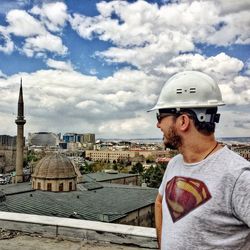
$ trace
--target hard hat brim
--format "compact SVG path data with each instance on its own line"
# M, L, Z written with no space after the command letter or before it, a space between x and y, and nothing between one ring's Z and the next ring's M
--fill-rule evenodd
M223 102L218 102L215 104L216 103L197 104L193 104L187 103L186 105L182 103L181 105L156 105L152 108L146 111L149 112L161 109L176 108L176 109L181 108L210 108L214 107L223 106L226 104L222 101Z

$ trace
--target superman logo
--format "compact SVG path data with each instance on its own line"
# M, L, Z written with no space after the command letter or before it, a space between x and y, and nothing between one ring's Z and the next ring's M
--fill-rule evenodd
M190 178L176 176L171 179L167 184L165 191L165 197L168 208L174 223L185 216L193 210L205 203L211 198L211 196L207 187L202 181Z

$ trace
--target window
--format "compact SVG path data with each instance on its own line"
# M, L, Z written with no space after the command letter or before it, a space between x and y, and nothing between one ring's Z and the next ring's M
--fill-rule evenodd
M63 183L60 183L59 186L59 191L63 191Z
M47 191L52 191L52 184L51 183L47 183Z

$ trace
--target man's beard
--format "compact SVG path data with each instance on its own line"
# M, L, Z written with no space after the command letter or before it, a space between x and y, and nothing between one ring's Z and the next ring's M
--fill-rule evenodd
M180 136L176 133L176 130L172 127L170 127L168 132L167 136L164 136L163 139L164 145L166 150L166 148L168 148L172 150L176 150L179 149L179 148L182 144L182 140Z

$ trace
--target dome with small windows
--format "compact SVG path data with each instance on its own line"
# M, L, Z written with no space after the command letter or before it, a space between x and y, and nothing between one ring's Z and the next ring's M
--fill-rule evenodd
M77 179L77 175L73 163L66 156L59 154L52 154L46 156L39 161L36 166L33 174L32 175L32 185L33 189L43 190L56 192L65 191L71 191L76 190Z

